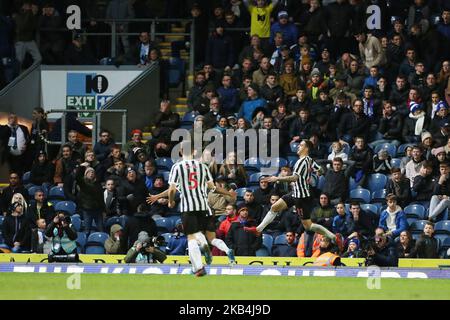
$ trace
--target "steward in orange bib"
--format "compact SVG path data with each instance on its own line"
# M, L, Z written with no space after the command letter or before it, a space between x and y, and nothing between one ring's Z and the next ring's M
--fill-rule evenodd
M329 238L322 237L320 241L320 245L318 250L313 253L312 257L317 257L313 264L315 266L323 266L325 267L330 266L340 266L341 264L340 256L334 253L339 251L331 242Z

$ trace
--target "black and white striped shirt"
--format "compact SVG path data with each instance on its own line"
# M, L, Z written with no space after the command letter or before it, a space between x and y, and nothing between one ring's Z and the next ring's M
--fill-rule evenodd
M295 163L293 171L293 175L297 175L298 179L293 184L293 189L292 196L295 198L306 198L311 196L310 191L310 187L309 183L311 176L311 172L312 170L316 171L320 169L320 167L311 157L307 156L301 158Z
M207 185L208 181L213 181L213 179L209 169L206 165L196 160L181 160L172 166L169 176L169 185L176 184L177 189L180 193L181 202L180 203L180 212L192 212L207 211L211 215L213 214L208 204L207 196L208 192Z

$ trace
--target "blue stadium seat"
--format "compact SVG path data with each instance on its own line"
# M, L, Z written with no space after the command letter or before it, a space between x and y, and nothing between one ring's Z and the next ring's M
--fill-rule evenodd
M98 255L105 254L105 248L103 246L97 245L87 245L85 250L85 254L96 254Z
M413 218L407 218L408 225L410 225L410 226L414 223L420 219L415 218L411 217Z
M274 241L273 245L286 245L287 243L286 236L283 232L283 234L277 236Z
M259 179L263 176L265 176L265 174L258 172L259 173L254 173L250 175L248 185L253 186L259 186Z
M326 182L325 179L326 178L322 175L320 176L319 177L317 187L319 190L323 190L325 182Z
M77 232L80 231L81 227L81 220L79 216L78 215L74 215L71 217L71 221L73 226Z
M289 164L288 160L287 160L283 158L278 158L280 157L272 159L271 159L264 164L264 167L279 168L283 167L284 166L288 166Z
M106 232L109 234L110 230L112 226L112 225L117 224L122 225L120 226L124 227L123 223L123 219L122 218L117 216L118 217L111 217L106 220L105 227Z
M171 220L173 228L175 228L177 224L178 219L179 220L181 221L181 215L179 214L175 214L177 215L168 216L165 218Z
M170 171L173 165L171 158L165 157L160 157L162 158L158 158L155 160L157 167L157 169L160 170Z
M375 173L377 174L370 174L368 178L368 189L372 192L373 192L384 189L388 180L386 176L383 174Z
M440 221L436 223L434 227L435 231L435 234L445 234L450 235L450 220L443 220L445 221Z
M419 204L413 204L405 207L403 211L405 211L404 212L408 218L415 218L421 220L427 219L426 218L426 211L424 206Z
M349 180L349 189L350 191L355 189L359 188L358 184L355 181L353 177L350 177Z
M90 245L99 245L103 246L105 242L108 238L109 236L107 233L103 232L95 232L90 234L87 240L87 244Z
M386 201L385 199L387 194L386 189L383 189L375 191L372 194L372 198L371 202L374 203L380 203L384 204Z
M292 142L294 143L290 143L290 148L291 152L297 154L297 152L299 144L298 142Z
M4 216L2 215L0 215L0 230L2 228L3 220L4 220Z
M197 112L193 111L185 113L185 114L182 119L182 124L188 124L192 125L195 119L195 118L198 114Z
M397 151L397 149L395 145L388 143L384 143L376 146L374 152L377 153L381 150L383 149L387 151L392 158L396 157Z
M65 200L65 196L64 191L62 187L54 186L49 190L48 199L51 200Z
M259 257L269 257L270 255L268 248L267 250L264 246L262 247L256 251L256 256Z
M392 168L400 168L401 163L401 159L399 158L392 158L391 160L391 164Z
M259 172L262 165L261 164L258 158L250 158L244 161L244 167L247 172L250 171L254 171Z
M22 177L22 184L25 185L26 185L30 183L31 173L32 172L28 171L24 173Z
M243 197L247 189L248 188L240 188L236 189L237 196L237 200L243 200Z
M401 157L405 156L405 151L408 146L413 146L413 144L409 143L404 143L406 144L401 144L397 149L397 156Z
M362 188L357 188L355 189L350 191L350 199L354 201L358 201L366 203L370 203L371 199L371 194L369 190Z
M441 247L440 249L439 256L442 258L448 258L450 257L450 253L448 252L450 248L450 237L446 237L441 243Z
M294 155L296 156L291 155L287 157L289 158L287 159L290 167L293 167L298 160L299 159L298 156Z
M167 246L172 236L172 234L170 233L165 233L160 235L165 238L164 239L164 240L166 244L165 246L160 246L159 249L164 252L166 253L167 251Z
M449 236L448 234L447 234L435 234L434 237L438 240L439 244L439 248L443 243Z
M76 243L77 241L77 246L82 248L82 251L78 253L83 253L86 245L87 240L86 238L86 234L83 232L77 232L77 236Z
M170 173L170 171L165 171L161 172L161 173L163 177L165 182L168 182Z
M156 227L157 225L158 234L168 233L172 232L172 231L174 227L173 222L171 219L165 218L155 219Z
M274 240L272 236L268 234L263 234L262 237L262 246L264 246L268 251L269 255L271 255L271 249L273 245Z
M45 195L45 193L44 189L40 186L34 185L32 185L27 188L29 197L31 198L29 199L34 199L34 196L37 191L43 191L44 193Z
M379 216L379 214L378 207L376 205L372 204L361 204L360 206L362 210L367 211L369 211L378 216Z
M418 220L411 225L410 226L410 230L413 232L423 232L423 230L425 226L428 221L426 220Z
M169 87L172 88L177 88L180 84L184 82L185 67L185 63L184 60L178 57L170 57L169 62Z
M55 211L63 211L71 215L75 214L77 206L76 205L73 201L61 201L55 204Z

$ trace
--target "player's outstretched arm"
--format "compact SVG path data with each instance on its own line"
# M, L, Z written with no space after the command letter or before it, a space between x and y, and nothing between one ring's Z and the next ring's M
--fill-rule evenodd
M275 176L267 177L262 179L262 180L270 183L279 182L294 182L298 180L298 176L296 175L290 175L292 176L287 176L283 177L279 176L280 177Z
M169 187L168 191L167 189L168 195L168 207L170 208L174 208L175 206L175 200L176 188L176 184L171 184Z
M153 204L154 203L158 200L162 198L167 198L169 194L169 190L166 190L158 194L154 195L150 195L146 198L146 202L149 204Z
M213 192L232 197L234 199L238 198L237 197L237 193L233 190L227 190L223 188L215 186L214 182L213 181L209 181L207 185L208 187L208 189L213 190Z

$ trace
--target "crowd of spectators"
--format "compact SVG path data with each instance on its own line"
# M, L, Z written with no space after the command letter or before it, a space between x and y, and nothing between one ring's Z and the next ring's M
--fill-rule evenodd
M61 148L60 156L47 158L46 153L35 151L35 164L22 163L10 177L10 185L2 194L2 212L8 216L13 193L22 193L27 202L29 195L20 183L20 174L31 169L31 179L40 178L38 185L63 187L67 198L75 202L78 210L84 216L85 232L90 233L94 220L96 230L104 232L107 218L124 215L130 217L122 230L113 229L126 235L121 238L120 253L126 253L136 240L139 232L144 230L151 236L157 233L152 217L167 217L174 213L163 198L151 204L146 201L147 194L157 194L166 189L168 167L158 161L170 156L174 143L171 139L172 130L182 127L185 119L196 119L187 126L215 129L226 136L226 129L244 130L253 129L266 133L253 142L260 146L278 143L280 157L286 160L277 174L290 175L295 158L295 148L302 139L309 139L314 147L309 153L325 170L320 184L312 181L317 205L312 214L313 221L343 235L346 241L345 257L366 257L378 265L396 265L398 257L437 257L440 240L433 237L433 223L445 219L449 205L450 120L447 94L450 71L450 10L439 1L375 1L380 6L380 29L366 30L366 9L373 1L342 0L332 1L240 1L233 0L221 2L197 1L186 6L171 6L178 1L168 1L167 11L175 17L193 17L195 21L195 53L197 69L187 99L188 115L183 118L171 109L170 101L162 100L150 141L144 143L141 129L132 130L130 141L121 148L116 146L107 130L103 130L92 152L78 147L75 140ZM248 157L247 149L244 159L239 159L236 152L227 153L223 163L215 163L213 155L205 153L203 158L218 183L230 188L246 188L236 202L211 194L209 200L215 212L222 215L217 232L238 255L255 255L264 245L264 239L247 233L244 228L259 223L276 200L291 190L288 184L271 185L254 177L255 168L244 164ZM284 237L283 246L274 251L274 255L317 256L329 251L331 244L317 235L304 232L298 216L290 210L280 214L264 232L273 238ZM429 220L415 246L410 233L411 227L404 209L412 204L424 206ZM368 190L374 173L385 178L382 188L386 191L381 198L355 201L351 193L357 186ZM12 119L2 135L8 160L20 157L16 151L21 135L17 133L17 120ZM135 62L143 64L147 49L141 46ZM362 203L379 202L376 212L362 208ZM239 33L232 32L236 28L251 28L248 40ZM272 129L280 129L280 140L272 142L269 134ZM129 47L128 38L120 40L125 49ZM21 244L28 251L29 245Z

